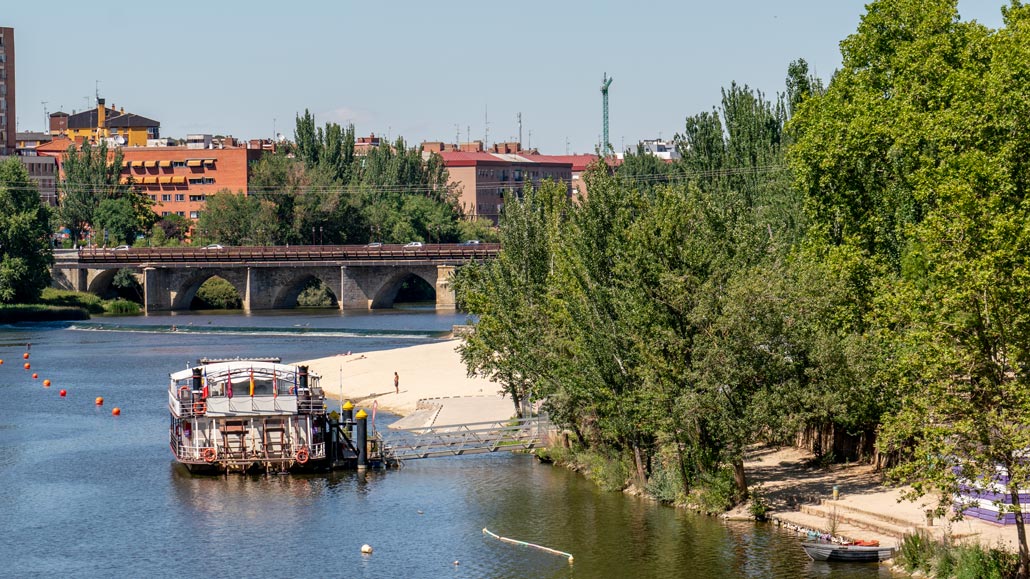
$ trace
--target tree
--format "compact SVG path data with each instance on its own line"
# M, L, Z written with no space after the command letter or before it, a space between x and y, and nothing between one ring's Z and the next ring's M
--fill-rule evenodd
M244 245L269 240L275 227L275 215L262 211L262 202L255 198L240 194L235 194L227 190L223 190L206 198L206 209L198 219L198 231L201 239L232 245Z
M104 237L103 242L115 246L121 244L134 243L139 232L139 223L136 219L132 206L128 199L106 199L100 202L94 214L95 226L98 234L102 233Z
M963 479L996 486L999 468L1004 469L1009 505L1003 508L1015 514L1021 577L1030 574L1030 552L1023 518L1027 510L1016 490L1030 485L1030 470L1024 457L1030 443L1025 417L1030 413L1030 294L1026 281L1030 275L1030 203L1026 168L1030 142L1025 80L1030 72L1030 9L1017 1L1004 9L1005 27L994 32L975 22L960 22L955 1L880 0L870 3L856 33L842 43L843 63L824 94L802 100L792 125L798 135L791 162L813 218L812 244L855 257L856 312L874 324L868 333L884 341L886 351L874 380L890 386L885 398L896 402L884 419L879 445L902 461L890 474L912 487L911 497L936 492L948 508Z
M106 143L95 146L85 141L79 149L73 144L69 148L62 166L63 177L59 186L61 196L60 200L59 219L69 229L73 240L78 241L85 232L95 225L95 213L101 202L108 199L115 200L126 199L131 207L138 232L148 230L157 218L152 209L152 201L129 183L121 182L122 154L119 148L110 155Z
M0 303L30 303L36 301L50 282L49 268L53 262L50 234L49 216L46 208L41 204L38 191L23 164L16 157L0 161Z

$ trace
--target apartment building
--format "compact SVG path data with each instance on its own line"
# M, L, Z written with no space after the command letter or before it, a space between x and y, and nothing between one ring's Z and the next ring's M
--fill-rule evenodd
M107 107L104 98L98 98L96 108L70 114L59 111L50 115L50 133L55 138L62 136L76 142L87 140L97 142L102 139L111 139L122 145L133 147L146 146L148 141L160 138L160 122L127 111L123 108Z
M217 149L200 149L185 147L127 147L122 149L124 164L122 175L127 182L130 177L155 203L154 210L160 215L176 214L196 221L204 209L207 196L227 189L233 193L247 194L251 162L258 160L265 151L261 148L238 147Z
M9 27L0 27L0 155L15 155L16 140L15 79L15 54L14 29Z
M183 146L123 147L119 149L123 157L122 182L131 181L155 202L153 210L161 216L173 214L196 220L204 209L207 196L223 190L247 195L251 163L261 158L266 150L261 142L255 142L253 146L202 149ZM68 149L74 142L62 137L37 148L40 155L57 158L58 172Z
M449 175L449 183L457 190L459 205L467 218L485 218L497 223L507 198L520 195L527 182L537 187L545 178L571 184L573 164L563 160L556 160L544 155L527 156L512 154L444 150L440 151L423 151L423 155L437 154L441 156Z

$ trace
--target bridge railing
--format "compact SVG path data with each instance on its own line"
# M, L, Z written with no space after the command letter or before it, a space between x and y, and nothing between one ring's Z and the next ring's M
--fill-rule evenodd
M453 425L445 425L422 428L389 430L384 436L390 458L403 460L493 452L504 450L509 451L534 448L546 443L548 434L554 427L546 417L527 418Z
M499 244L462 245L458 244L429 244L418 247L409 247L399 244L388 244L377 247L369 247L362 245L302 246L248 246L213 248L172 247L115 249L101 248L83 248L77 252L78 263L123 263L128 264L190 262L213 262L339 261L347 260L366 261L388 261L444 259L465 260L488 259L495 257L501 248Z

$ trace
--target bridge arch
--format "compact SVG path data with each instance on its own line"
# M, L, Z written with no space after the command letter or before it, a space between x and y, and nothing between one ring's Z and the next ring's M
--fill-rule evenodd
M173 291L171 306L171 310L189 310L192 302L200 286L212 277L219 277L230 283L243 300L247 294L247 284L246 273L242 271L224 268L203 268L191 270L189 275L185 276Z
M428 276L416 269L400 269L394 271L383 279L381 284L371 294L370 309L377 309L392 308L397 295L401 288L403 282L408 279L413 277L421 280L427 284L433 291L434 299L436 298L436 276Z
M95 295L105 298L109 297L113 292L113 282L115 277L122 268L110 268L96 271L94 275L88 277L86 291ZM133 267L127 268L132 271L132 275L141 286L145 283L143 274Z
M333 288L335 282L338 287L339 279L338 272L335 279L329 279L315 271L299 273L283 284L273 299L272 306L275 309L297 308L299 296L310 283L315 280L319 281L332 296L338 307L342 299Z

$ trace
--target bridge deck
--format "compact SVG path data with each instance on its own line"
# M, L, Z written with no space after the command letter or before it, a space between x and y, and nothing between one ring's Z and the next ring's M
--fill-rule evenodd
M523 419L436 426L431 428L395 430L385 436L388 455L393 459L404 460L486 453L491 452L531 449L546 443L548 431L553 427L545 416Z
M293 262L379 262L453 260L464 262L470 260L494 258L500 249L499 244L462 245L458 244L429 244L414 248L393 244L376 247L359 245L313 246L246 246L215 249L177 247L113 249L99 248L84 248L74 252L62 252L58 261L86 264L134 264L151 263L155 264L249 262L256 263Z

